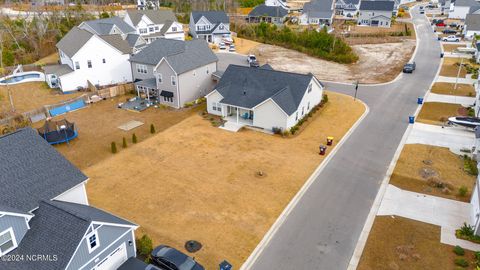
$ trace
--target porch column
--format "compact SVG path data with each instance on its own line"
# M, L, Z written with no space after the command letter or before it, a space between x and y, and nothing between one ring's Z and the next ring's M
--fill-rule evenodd
M136 86L137 92L137 96L140 97L139 90L138 86Z
M236 111L237 113L236 112L237 119L237 125L239 122L239 109L238 106Z
M222 104L221 105L221 112L222 118L225 117L224 108L225 106L225 108L227 107Z
M150 100L149 93L149 89L147 88L146 87L147 100Z

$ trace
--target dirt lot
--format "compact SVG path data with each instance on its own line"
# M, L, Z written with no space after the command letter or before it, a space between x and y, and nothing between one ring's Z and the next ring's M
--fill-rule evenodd
M329 103L316 114L305 130L293 138L283 138L249 130L233 133L216 128L199 115L194 115L172 127L83 171L90 177L87 189L90 202L94 205L109 210L142 226L136 233L139 237L146 232L153 238L155 245L164 243L182 250L185 242L192 239L202 242L203 248L194 255L207 269L217 269L219 261L226 259L232 263L237 270L246 259L281 212L312 172L325 157L318 155L318 146L325 143L326 136L332 135L337 143L345 133L365 110L364 106L349 97L329 92Z
M70 121L75 123L79 134L78 138L72 141L68 144L57 145L56 148L72 162L82 170L107 158L112 157L111 151L111 142L116 141L117 147L121 152L122 140L123 136L127 139L129 146L131 143L132 134L135 133L139 142L143 141L152 136L150 133L150 124L154 124L156 132L162 131L178 123L196 113L200 108L176 110L165 108L150 108L140 113L123 110L116 107L119 102L123 102L127 96L123 96L99 102L91 105L87 108L72 112L56 118L61 119L65 118ZM124 131L118 128L118 126L133 120L143 122L144 125L129 131Z
M466 96L471 97L475 97L475 89L472 85L466 84L457 84L457 89L454 89L455 84L451 83L436 82L432 87L431 90L432 93L447 95Z
M236 48L236 52L242 54L247 55L254 51L257 46L261 45L262 44L251 40L235 37L234 38L234 43Z
M16 112L24 112L39 108L45 105L53 104L74 98L82 94L78 92L70 94L63 94L56 90L50 89L44 82L31 82L29 83L24 83L6 86L0 86L0 112L12 109L11 108L8 96L8 90L9 88L12 95L13 102Z
M370 44L358 45L352 46L361 59L357 63L349 65L344 65L319 59L291 50L275 46L267 45L263 44L256 48L255 52L261 63L261 64L268 63L278 70L292 71L292 67L295 67L295 72L304 73L311 72L321 80L327 80L343 82L353 82L358 80L362 83L377 83L389 81L395 78L401 71L404 64L410 59L415 47L415 40L407 40L397 43Z
M463 201L469 201L471 192L475 182L475 177L464 171L464 165L463 158L453 153L447 148L416 144L407 144L403 149L397 164L391 177L390 183L402 189L413 191L446 198ZM458 189L463 185L468 188L468 195L463 197L458 196ZM435 183L442 183L449 189L434 187Z
M360 270L368 270L433 269L475 269L472 262L470 267L466 268L457 268L453 262L458 256L453 253L453 247L445 244L440 243L440 227L433 225L396 216L377 216L375 220L357 269ZM463 258L470 262L474 261L473 252L467 250Z
M443 125L447 121L449 117L461 115L467 115L466 109L460 105L456 104L452 104L436 102L425 102L423 105L417 118L418 122L435 125Z
M41 59L40 59L36 62L33 64L39 65L56 64L57 64L59 60L59 56L57 52L55 53L54 53Z
M461 59L457 58L444 58L444 61L441 68L440 75L440 76L453 77L457 77L458 72L460 63L461 63ZM465 67L462 66L459 77L464 79L467 73ZM468 62L468 60L464 60L464 64Z

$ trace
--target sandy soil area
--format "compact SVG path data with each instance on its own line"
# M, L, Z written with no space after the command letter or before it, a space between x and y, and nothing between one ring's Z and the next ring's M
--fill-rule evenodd
M233 263L235 270L240 267L284 208L314 170L325 157L318 154L318 145L325 144L326 136L334 136L337 143L365 110L362 104L340 94L328 93L329 101L326 106L316 113L307 127L299 135L292 138L283 138L249 130L233 133L213 127L209 121L196 114L164 131L97 164L83 171L90 177L87 189L90 203L133 221L142 226L136 233L139 237L144 233L150 234L155 244L167 244L182 250L186 241L193 239L201 242L204 248L193 255L208 269L218 269L218 264L225 259Z
M401 71L404 64L410 59L415 47L415 40L404 40L403 42L391 43L354 45L352 46L361 59L357 63L349 65L345 65L310 57L298 52L275 46L267 45L263 44L256 48L256 53L261 63L269 63L274 69L304 73L312 72L318 79L342 82L353 82L358 80L362 83L377 83L389 81L395 78Z
M471 192L475 182L475 177L464 171L464 162L461 157L453 153L447 148L416 144L407 144L402 151L391 178L390 183L402 189L413 191L446 198L463 201L469 201ZM468 193L465 197L458 196L458 189L462 186L468 187ZM444 188L435 187L433 181L444 183Z
M461 61L461 59L457 58L445 58L440 71L440 76L453 77L457 77L457 73L458 74L460 78L465 78L467 73L466 69L463 65L460 70L460 73L458 73L460 65ZM464 64L468 63L468 59L463 61Z
M454 261L457 257L453 251L453 246L440 243L440 227L433 225L397 216L377 216L375 220L359 264L357 270L379 270L422 269L475 269L474 263L471 263L469 268L460 268L455 266ZM475 261L473 252L466 250L464 257L467 261L471 262Z

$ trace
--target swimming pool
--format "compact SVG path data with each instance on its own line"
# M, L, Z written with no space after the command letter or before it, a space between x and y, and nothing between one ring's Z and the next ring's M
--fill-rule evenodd
M34 71L30 71L32 72L23 72L1 78L0 79L0 85L12 84L16 84L25 82L40 81L45 81L44 74L40 72Z

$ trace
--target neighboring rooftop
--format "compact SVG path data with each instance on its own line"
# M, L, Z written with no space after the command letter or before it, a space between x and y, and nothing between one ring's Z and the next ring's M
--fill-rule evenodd
M271 97L289 116L296 111L307 89L309 84L314 77L311 73L307 75L273 70L270 66L265 65L260 68L253 68L235 65L229 65L217 85L216 89L224 98L219 102L245 108L252 108Z
M383 11L393 11L394 9L395 2L393 1L373 1L375 0L369 1L364 0L360 2L360 10Z
M218 61L217 56L212 51L205 40L201 39L196 39L188 41L173 40L167 39L157 39L141 51L131 57L130 61L150 65L157 65L165 57L177 74L180 74L198 67L214 62Z
M68 56L73 57L93 35L93 34L85 30L79 28L75 26L56 44L56 47Z
M480 14L467 14L466 17L465 21L466 29L470 31L480 31Z
M51 65L43 66L43 71L44 69L45 74L55 74L58 76L60 76L73 72L73 69L69 66L66 64L54 64L56 65Z
M333 0L313 0L309 2L304 4L303 11L302 13L308 15L308 17L325 19L329 19L332 18L333 14Z
M288 11L280 6L267 6L264 4L263 4L256 6L248 15L248 16L255 17L263 16L274 17L285 17L288 13Z
M480 5L477 1L473 0L456 0L455 2L455 6L462 6L475 7L479 7Z
M124 40L121 35L116 34L114 35L109 35L97 36L118 50L124 54L127 54L132 53L132 47L127 40Z
M155 24L164 24L168 21L177 21L175 14L170 10L166 9L154 10L139 10L129 9L128 8L127 13L130 18L135 26L140 22L143 16L145 16Z
M192 11L192 16L194 20L194 24L195 22L196 24L201 17L205 17L209 22L213 24L222 23L229 23L229 18L227 14L223 11Z
M121 31L125 34L135 32L136 30L125 22L122 18L116 16L114 17L113 17L102 19L86 21L81 24L83 24L87 25L98 35L108 35L112 34L112 29L115 25Z
M54 198L87 180L86 176L51 146L31 128L25 128L4 136L0 137L0 185L2 188L2 196L0 196L0 205L16 209L25 212L29 212L38 207L39 200L49 200Z

